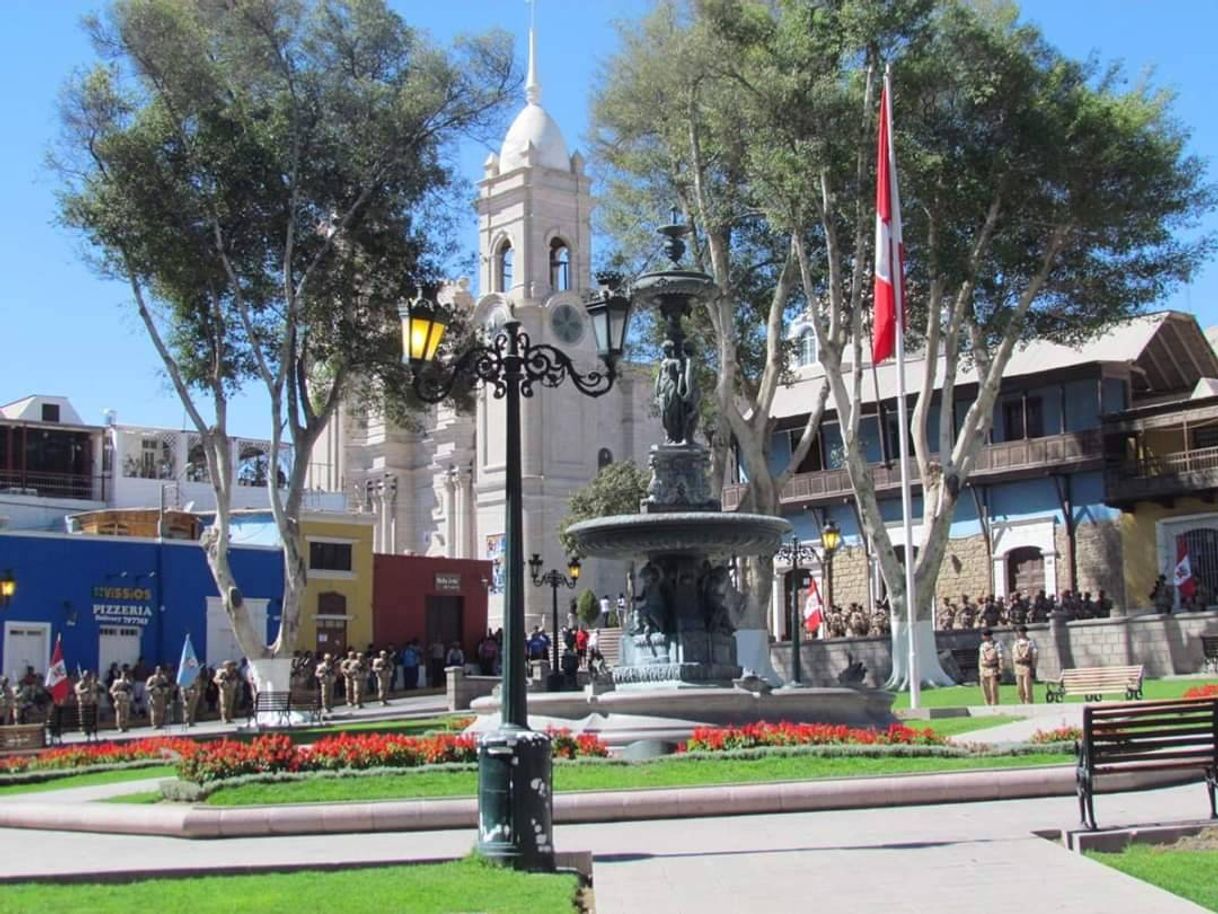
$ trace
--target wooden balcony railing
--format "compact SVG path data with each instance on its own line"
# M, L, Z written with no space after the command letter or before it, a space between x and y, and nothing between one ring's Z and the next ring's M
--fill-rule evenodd
M994 481L994 477L1035 475L1066 467L1076 469L1082 465L1093 463L1098 467L1103 461L1102 438L1097 429L987 445L982 448L970 479ZM780 496L780 503L803 504L835 500L851 496L853 491L845 467L823 471L795 474L784 487ZM870 465L876 492L900 488L900 465L898 460L888 464L876 463ZM722 500L724 510L732 510L738 505L745 485L724 486ZM910 475L915 484L920 481L916 461L910 459Z
M1106 480L1109 501L1124 502L1147 498L1161 498L1218 488L1218 446L1180 451L1170 454L1150 456L1128 461L1109 471Z

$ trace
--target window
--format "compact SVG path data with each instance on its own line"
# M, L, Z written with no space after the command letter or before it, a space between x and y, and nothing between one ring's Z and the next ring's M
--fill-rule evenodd
M318 594L318 615L329 616L341 616L346 615L347 604L345 595L331 591Z
M551 242L550 249L549 267L550 275L550 285L554 291L567 291L570 287L570 252L566 242L560 238L556 238Z
M801 367L817 364L818 358L817 342L814 331L806 328L798 337L798 347L796 355L796 364Z
M325 570L350 572L352 568L352 547L351 543L309 542L309 569L314 570Z
M597 458L598 472L608 466L613 462L613 456L611 450L607 448L602 448L598 450Z
M497 248L494 259L494 275L492 279L495 292L509 292L513 284L513 250L510 240L504 239Z
M1192 449L1200 449L1218 447L1218 425L1197 427L1191 430L1192 434L1192 440L1191 445Z
M60 422L60 406L57 404L43 403L41 406L41 419L45 422Z
M1041 397L1026 397L1002 403L1004 434L1003 440L1010 441L1044 437L1044 428L1042 402Z
M819 435L813 439L807 453L796 469L797 473L817 472L823 470ZM790 453L793 455L801 439L803 432L803 428L788 430Z

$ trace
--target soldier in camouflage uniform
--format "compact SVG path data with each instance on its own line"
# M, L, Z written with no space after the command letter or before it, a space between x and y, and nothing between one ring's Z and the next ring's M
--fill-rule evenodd
M170 682L163 672L162 667L157 665L153 673L146 681L145 687L149 702L150 726L154 729L164 728L165 722L165 715L170 689Z
M1035 643L1029 638L1026 626L1020 625L1016 628L1017 636L1012 652L1016 682L1021 703L1030 704L1034 702L1033 690L1032 685L1034 680L1037 655L1037 649Z
M372 662L372 670L375 675L378 699L384 706L389 704L388 697L390 686L390 679L392 675L394 665L387 650L381 650Z
M116 724L117 729L121 732L125 732L129 729L131 708L134 690L128 669L124 667L119 676L111 685L109 692L114 705Z
M350 649L347 657L339 667L346 680L346 695L348 706L362 708L365 686L366 672L363 660L355 649Z
M333 711L333 688L336 676L332 655L326 652L314 672L319 688L321 708L324 712L329 713Z
M15 710L16 704L14 694L10 687L8 678L0 675L0 726L17 723Z
M864 637L868 634L870 627L870 621L866 612L860 604L854 603L851 606L848 621L851 636L856 637Z
M982 634L982 640L979 650L979 676L986 705L999 705L999 685L1001 676L1002 662L1001 648L993 638L991 630L987 627Z
M956 608L952 603L949 597L943 596L937 619L937 627L941 630L952 630L955 623Z
M86 739L97 736L98 699L101 689L96 680L92 671L85 671L80 679L74 686L78 709L79 727Z
M955 620L956 628L961 629L971 629L975 627L976 613L975 607L965 598L962 599L961 605L957 608Z
M221 720L225 723L233 723L236 701L237 691L240 685L239 675L235 661L230 660L224 662L214 675L214 681L219 691Z
M204 692L205 685L202 674L202 666L196 669L196 675L193 681L189 682L185 687L180 689L180 694L183 711L183 720L186 727L192 727L197 716L198 708Z

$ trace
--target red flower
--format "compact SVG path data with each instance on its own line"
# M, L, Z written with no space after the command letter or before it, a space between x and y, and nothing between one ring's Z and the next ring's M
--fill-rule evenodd
M759 722L740 727L710 728L697 728L681 749L685 751L706 751L711 752L755 747L846 744L873 745L938 745L947 742L928 728L920 731L901 724L893 724L885 730L850 728L843 725L816 723L795 723L782 721L777 723Z

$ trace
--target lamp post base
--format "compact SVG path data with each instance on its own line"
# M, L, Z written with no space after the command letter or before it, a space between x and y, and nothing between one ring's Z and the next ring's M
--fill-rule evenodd
M478 744L479 778L479 829L476 851L492 862L521 871L550 872L555 869L552 829L552 765L550 739L546 734L510 725L482 737Z

